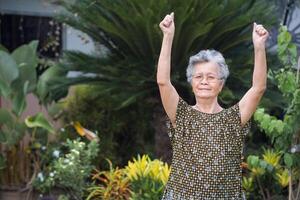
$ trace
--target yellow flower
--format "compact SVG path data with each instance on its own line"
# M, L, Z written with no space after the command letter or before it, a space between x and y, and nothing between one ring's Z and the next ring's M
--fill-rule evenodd
M142 158L139 155L137 159L133 158L133 162L129 161L127 166L126 167L127 174L130 180L136 180L139 178L137 177L142 177L146 176L148 172L146 170L148 163L149 157L147 155L143 155Z
M269 150L265 150L263 155L261 156L263 156L263 160L267 162L267 163L271 165L275 168L278 168L279 167L279 163L281 156L281 152L274 152L273 150L267 149Z
M156 159L152 161L151 160L148 155L143 155L142 157L138 156L136 160L134 157L133 162L129 161L128 164L125 169L127 175L130 180L137 180L144 177L149 177L154 180L160 181L165 185L168 179L170 172L170 167L165 163L157 159Z
M87 129L86 129L77 121L73 123L73 125L77 133L81 136L85 136L88 140L92 141L93 140L99 141L99 139L97 135L91 131Z
M263 168L259 167L255 167L251 168L251 171L254 176L259 176L264 174L265 172L265 170Z
M276 177L278 182L283 188L288 186L289 184L289 180L290 178L289 173L287 169L284 170L276 173Z
M73 125L75 129L80 136L84 136L85 134L84 128L82 127L80 123L76 121Z
M253 177L246 178L248 177L243 177L242 181L242 185L244 189L248 192L252 192L254 188L253 187Z

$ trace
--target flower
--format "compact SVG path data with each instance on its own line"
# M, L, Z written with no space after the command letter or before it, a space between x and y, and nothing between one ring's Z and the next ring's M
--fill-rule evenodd
M278 182L281 186L282 187L284 188L288 186L289 185L289 181L290 177L289 173L287 169L282 170L284 171L278 172L276 173L276 177Z
M99 141L99 139L97 135L93 132L89 130L84 128L78 121L77 121L73 123L73 125L77 133L81 136L85 136L88 140L93 141L91 140ZM80 145L79 146L80 148Z
M53 151L53 154L52 155L57 158L59 157L60 152L57 150Z
M78 155L80 154L79 151L78 151L74 149L73 149L70 151Z
M44 181L44 177L42 172L39 172L37 176L37 177L42 183Z
M279 167L279 163L281 158L281 152L274 152L273 150L267 149L266 151L265 149L263 156L263 160L267 162L267 163L271 165L275 168L278 168Z
M141 158L138 154L138 158L133 158L133 162L129 160L128 164L125 169L127 176L130 180L138 180L139 178L148 177L154 180L156 180L160 181L165 185L168 179L170 172L170 167L165 163L157 159L153 160L150 159L148 155L143 155Z

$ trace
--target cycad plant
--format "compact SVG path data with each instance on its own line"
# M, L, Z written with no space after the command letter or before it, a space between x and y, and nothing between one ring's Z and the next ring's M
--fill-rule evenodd
M117 100L114 108L119 109L132 105L150 104L158 108L154 114L155 119L154 124L156 128L156 141L165 141L160 137L166 137L163 122L163 114L156 79L156 65L161 45L162 35L158 24L167 13L174 11L176 28L172 56L172 81L181 95L192 100L192 94L185 77L185 70L189 56L193 55L201 49L213 48L222 52L228 60L231 67L232 78L227 81L233 91L225 87L221 98L222 104L229 104L232 100L240 97L245 92L245 84L249 87L251 69L247 67L252 61L251 57L252 51L249 47L251 43L251 24L258 19L267 26L274 22L272 7L262 0L243 1L239 0L226 1L220 0L175 0L171 1L165 0L118 0L114 1L106 0L97 1L93 0L78 0L72 1L58 0L54 2L66 8L57 16L58 20L89 35L96 46L102 45L107 53L101 56L74 51L65 51L63 58L56 69L61 75L71 71L81 72L78 77L62 77L49 83L51 97L62 94L58 91L72 85L82 83L100 85L100 90L96 91L100 96ZM169 147L165 143L161 144L157 143L157 148L162 150L159 156L166 155L164 147Z

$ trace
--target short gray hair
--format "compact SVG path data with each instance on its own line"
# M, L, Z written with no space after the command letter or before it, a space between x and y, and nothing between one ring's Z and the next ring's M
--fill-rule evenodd
M229 72L228 67L223 56L220 52L217 51L212 49L213 50L202 50L198 53L194 55L189 58L189 62L188 66L186 70L187 81L191 84L192 78L194 72L194 68L195 64L200 63L210 62L214 62L218 64L219 68L219 72L221 76L220 78L224 79L224 83L225 82L229 75Z

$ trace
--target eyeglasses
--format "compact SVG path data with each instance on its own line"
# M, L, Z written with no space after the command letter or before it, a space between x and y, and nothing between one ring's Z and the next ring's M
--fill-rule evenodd
M211 74L209 74L205 76L203 75L204 74L197 74L193 76L193 79L197 80L195 81L200 81L200 82L204 80L205 77L206 77L207 82L212 83L219 81L217 80L222 80L223 78L222 76L221 78Z

